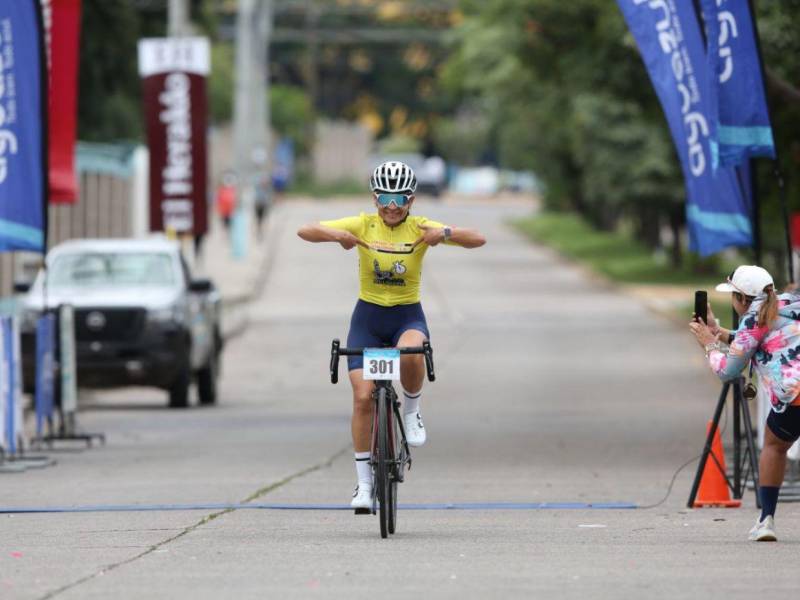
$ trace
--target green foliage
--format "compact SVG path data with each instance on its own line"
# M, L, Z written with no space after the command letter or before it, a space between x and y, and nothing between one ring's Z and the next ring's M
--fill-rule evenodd
M481 158L490 142L491 124L487 118L479 111L470 111L451 118L441 118L435 124L433 130L433 139L439 152L449 160L467 166L478 164Z
M292 140L296 153L301 156L307 155L310 151L313 126L316 116L308 93L303 88L283 85L273 85L270 89L270 107L272 128L282 136Z
M500 166L533 169L545 183L547 206L578 208L598 225L611 227L624 212L661 198L674 203L679 179L664 127L650 118L653 113L661 118L635 49L628 40L625 25L616 5L602 0L499 0L489 3L463 2L466 18L455 34L455 50L442 75L442 84L451 91L457 89L468 98L479 98L490 120ZM644 153L653 153L644 164L637 164ZM632 185L632 171L641 180Z
M421 151L421 142L409 135L403 134L397 134L384 138L379 145L379 153L384 154L394 154L417 153Z
M82 0L81 13L81 38L79 72L78 115L78 138L89 141L110 141L124 139L144 140L144 124L141 94L142 85L137 66L137 44L139 39L146 37L163 37L166 33L167 16L165 3L141 3L141 8L129 0ZM215 0L192 0L192 17L201 35L215 35L216 21L213 9Z
M339 196L364 196L368 193L368 189L364 181L358 181L354 179L343 179L331 182L318 182L313 180L309 173L300 171L292 182L288 191L289 196L306 197L311 197L319 199L324 199Z
M211 46L211 71L208 81L208 93L211 122L218 124L226 123L231 120L233 112L233 93L235 81L234 58L234 49L232 45L219 43Z
M78 139L90 141L106 141L122 139L140 139L144 138L143 125L143 108L141 102L141 82L137 69L137 41L146 32L147 24L127 0L84 0L82 5L81 46L79 71L78 118Z

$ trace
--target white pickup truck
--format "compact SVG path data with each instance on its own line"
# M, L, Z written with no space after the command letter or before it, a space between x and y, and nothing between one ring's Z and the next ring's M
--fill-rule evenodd
M170 407L179 408L189 406L189 391L192 380L196 380L200 404L214 404L217 399L217 378L220 368L222 344L220 317L220 296L209 279L193 279L177 243L164 238L139 240L121 239L79 240L65 242L53 248L46 257L47 270L42 270L24 297L21 322L24 384L29 392L34 386L35 354L35 322L45 307L52 309L66 303L74 307L75 341L78 385L82 387L107 388L134 385L158 387L168 391Z

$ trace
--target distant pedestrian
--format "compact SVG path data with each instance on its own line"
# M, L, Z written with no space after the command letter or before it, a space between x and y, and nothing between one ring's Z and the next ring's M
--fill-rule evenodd
M771 401L772 409L766 423L764 442L759 464L759 496L762 507L761 515L750 532L750 539L754 541L776 541L774 518L779 493L784 477L788 450L800 436L800 296L792 293L776 295L772 276L759 266L744 265L737 268L727 281L715 287L718 291L731 292L732 306L741 319L741 326L735 331L728 331L717 324L709 305L707 325L697 318L690 323L690 327L698 342L704 349L711 368L724 381L735 380L748 365L755 370ZM723 352L721 342L731 345L727 352Z
M236 179L230 172L223 176L221 183L217 189L216 198L216 206L217 212L221 219L227 231L229 231L231 222L232 215L236 207Z
M204 233L197 233L193 235L194 248L194 252L195 260L199 262L202 260L202 256L203 246L205 235Z
M271 206L271 194L267 182L263 180L256 184L255 189L255 195L254 204L258 241L263 241L263 223L267 214Z

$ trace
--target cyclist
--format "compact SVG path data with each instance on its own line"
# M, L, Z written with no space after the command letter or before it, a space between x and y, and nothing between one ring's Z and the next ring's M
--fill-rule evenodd
M348 347L419 346L430 336L420 301L421 267L427 248L442 243L471 248L482 246L486 240L478 230L450 226L419 216L409 215L417 185L414 171L403 162L390 161L377 166L369 180L377 212L305 225L298 230L298 236L309 242L337 242L347 251L358 246L360 281L359 298L352 315L347 341ZM348 355L348 366L354 401L351 427L358 481L351 504L354 509L367 509L372 507L372 475L369 463L371 434L374 407L371 397L373 382L363 380L363 357ZM408 444L420 447L427 439L419 408L425 368L423 355L402 355L401 360L401 382L403 389L403 421ZM404 253L387 253L380 250L403 248Z

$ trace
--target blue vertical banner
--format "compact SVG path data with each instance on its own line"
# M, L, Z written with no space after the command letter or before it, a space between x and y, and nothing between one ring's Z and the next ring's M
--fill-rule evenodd
M47 192L47 153L46 142L47 128L46 73L40 0L7 0L0 3L0 252L20 250L45 252Z
M4 452L8 452L8 443L6 438L7 422L7 405L9 398L9 377L6 356L6 351L5 332L6 328L5 323L6 317L0 315L0 447Z
M752 156L775 157L775 150L753 17L747 0L700 0L707 33L707 59L709 71L708 92L712 103L711 110L712 148L714 165L728 166L741 164Z
M17 371L15 363L14 340L14 330L12 317L0 317L2 348L0 348L0 359L3 363L3 380L0 384L0 388L4 396L4 414L2 415L6 454L15 455L17 451L17 433L20 426L17 422L16 391L17 384L16 379Z
M698 19L691 0L616 0L635 39L653 85L663 108L681 164L687 191L686 213L690 237L690 248L704 256L709 255L731 246L752 246L751 206L749 199L741 190L750 188L749 174L729 167L714 169L711 136L710 103L708 96L708 74L705 48Z

